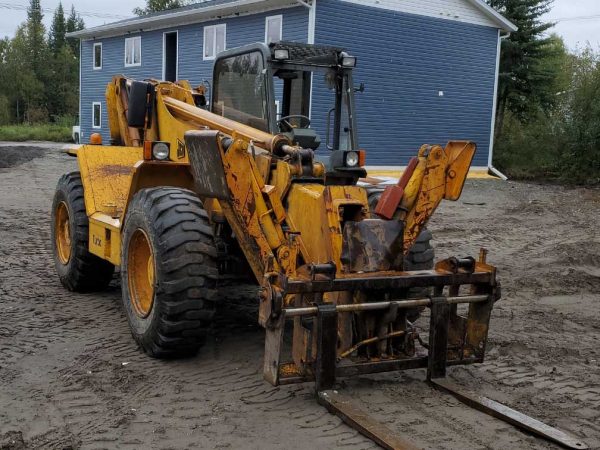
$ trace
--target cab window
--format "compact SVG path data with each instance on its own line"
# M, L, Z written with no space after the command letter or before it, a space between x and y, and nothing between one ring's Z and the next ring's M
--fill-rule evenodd
M220 59L215 64L215 73L213 103L213 112L222 116L264 131L269 132L267 95L265 71L263 56L259 51Z

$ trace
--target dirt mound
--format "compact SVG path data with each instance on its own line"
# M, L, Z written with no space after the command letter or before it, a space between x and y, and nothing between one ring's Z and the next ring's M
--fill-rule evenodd
M0 147L0 168L8 168L15 167L32 160L44 156L48 149L30 146L16 146L14 147Z

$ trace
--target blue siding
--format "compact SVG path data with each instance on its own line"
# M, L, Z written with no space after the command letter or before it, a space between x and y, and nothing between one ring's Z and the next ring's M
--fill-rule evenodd
M423 143L443 143L452 139L474 140L479 146L473 165L486 166L488 157L495 77L497 29L493 28L351 4L337 0L319 0L317 4L316 43L333 45L345 48L359 59L354 77L355 85L365 82L366 92L356 94L357 101L360 146L367 150L367 164L372 166L405 165ZM312 117L316 128L320 130L324 129L324 117L331 106L330 96L318 81L314 86ZM443 91L445 96L439 97L439 91Z
M403 166L423 143L444 143L451 139L469 139L478 143L478 151L473 164L480 166L487 165L494 89L497 36L497 28L481 26L357 5L337 0L318 0L316 20L316 43L342 47L358 57L358 67L355 72L355 84L365 83L366 91L357 95L360 146L368 151L367 164L373 166ZM124 68L124 36L82 42L82 79L81 116L82 138L85 143L93 131L92 126L92 103L102 101L102 134L106 143L109 139L104 90L113 75L122 73L135 78L162 78L162 41L164 32L177 30L179 34L179 78L189 80L195 85L211 79L213 61L203 61L203 26L227 23L227 49L264 39L265 16L283 14L283 40L306 42L308 37L308 8L297 7L286 9L142 33L142 67ZM332 104L331 94L325 89L321 76L315 76L312 115L314 127L324 136L326 115ZM92 70L92 50L94 42L103 42L103 68L99 71Z
M153 78L160 79L162 75L163 47L163 32L178 31L179 47L179 79L188 79L194 86L206 80L211 81L213 61L203 59L203 27L220 23L226 23L226 48L232 48L254 42L264 41L265 27L265 16L283 14L283 40L306 42L308 37L308 9L304 7L295 7L281 10L268 11L263 13L177 27L111 38L82 41L82 59L81 120L82 142L87 142L91 133L100 131L106 144L110 139L104 94L106 86L114 74L123 74L138 79ZM142 67L124 67L124 38L142 34ZM103 42L103 70L92 70L93 45L96 42ZM92 129L92 102L102 102L102 130Z

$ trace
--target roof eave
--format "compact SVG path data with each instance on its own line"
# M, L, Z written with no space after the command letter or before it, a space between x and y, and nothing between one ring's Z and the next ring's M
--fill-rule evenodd
M112 23L66 34L69 38L87 39L114 36L151 29L165 28L190 23L196 20L206 20L221 15L233 15L241 7L247 6L270 5L302 4L305 0L239 0L228 3L215 5L202 8L182 11L175 11L159 16L141 17L120 23ZM514 32L519 28L482 0L468 0L492 20L498 24L499 28L506 32Z
M496 10L492 7L487 4L484 0L468 0L492 20L497 23L502 31L509 32L514 32L518 30L518 27L506 18Z
M182 11L175 10L172 12L157 16L135 18L121 23L111 23L66 34L68 38L91 39L103 37L116 36L150 29L165 28L190 23L195 21L208 20L220 16L234 15L238 11L240 7L255 7L263 5L267 8L270 6L285 6L288 4L297 4L297 0L238 0L227 3Z

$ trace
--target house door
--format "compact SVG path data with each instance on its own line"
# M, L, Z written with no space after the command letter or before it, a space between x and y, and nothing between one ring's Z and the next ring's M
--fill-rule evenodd
M168 32L163 34L163 80L172 82L177 81L178 73L177 74L178 58L178 31L173 32Z

